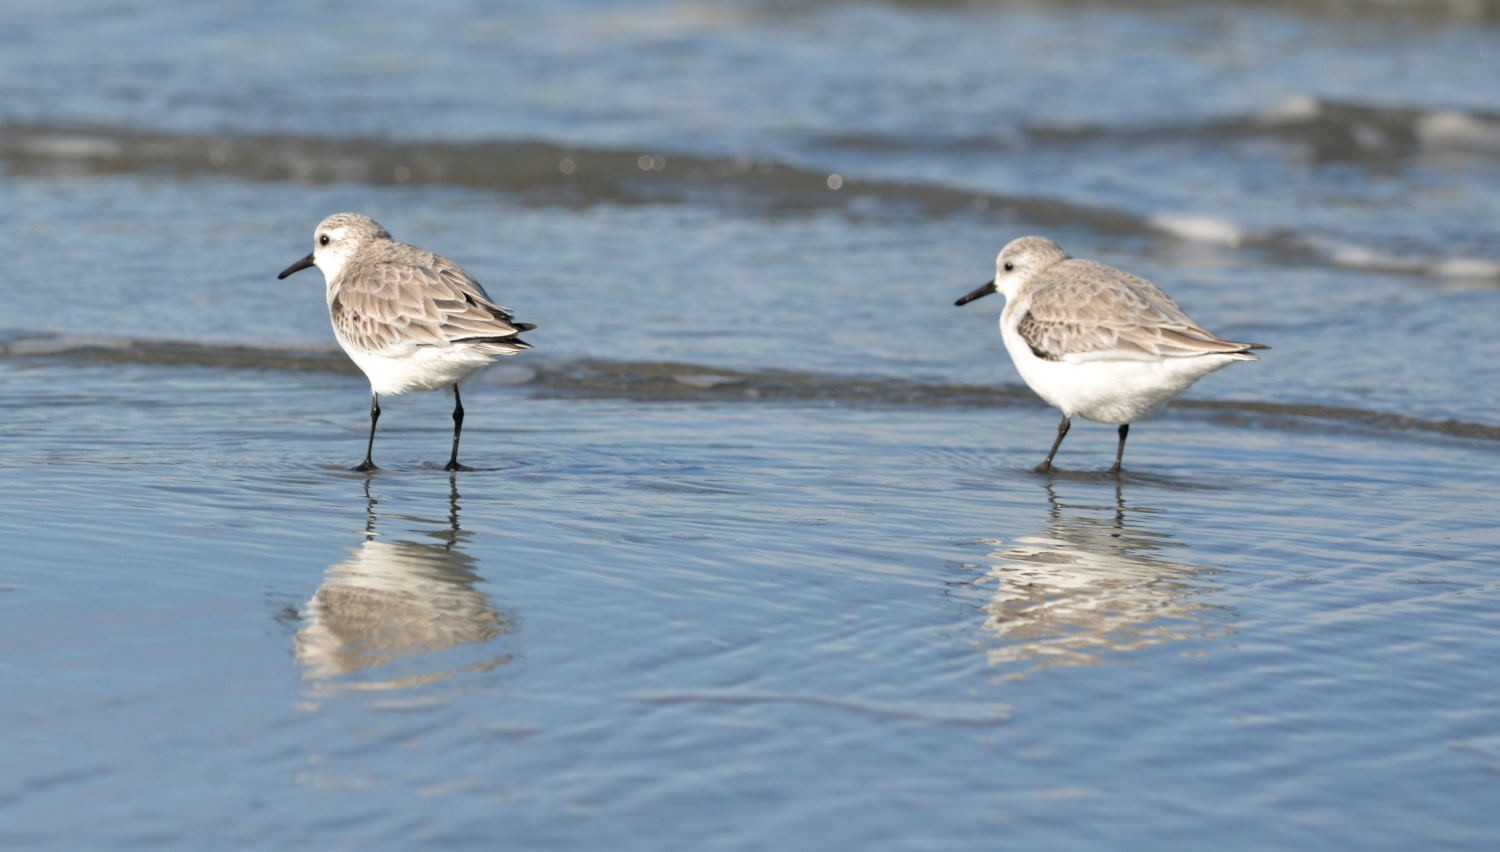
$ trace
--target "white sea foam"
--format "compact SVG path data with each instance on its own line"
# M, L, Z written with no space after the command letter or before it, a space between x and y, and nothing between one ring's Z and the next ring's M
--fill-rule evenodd
M62 159L89 159L119 156L125 148L120 141L99 136L72 134L49 134L23 141L21 148L34 155Z
M1458 278L1471 278L1500 279L1500 260L1489 258L1469 258L1459 257L1446 259L1440 261L1434 265L1435 272L1443 277Z
M1500 259L1469 257L1436 258L1428 256L1392 254L1367 247L1329 241L1315 241L1314 245L1335 264L1347 268L1448 278L1487 279L1500 279Z
M1477 117L1459 112L1445 111L1426 115L1418 120L1415 130L1418 139L1423 147L1440 150L1465 150L1491 152L1500 152L1500 121Z
M1196 242L1230 246L1239 246L1245 241L1246 233L1242 228L1229 221L1207 216L1184 214L1160 214L1148 220L1151 226L1181 239Z
M1309 95L1298 95L1281 100L1262 112L1261 121L1270 124L1277 124L1309 121L1316 118L1322 113L1323 105L1317 98Z

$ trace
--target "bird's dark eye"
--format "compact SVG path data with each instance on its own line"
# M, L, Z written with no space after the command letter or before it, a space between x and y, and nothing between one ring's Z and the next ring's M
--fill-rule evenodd
M323 246L327 246L330 242L330 237L326 234L324 234L319 236L319 244Z
M1005 262L1003 267L1006 272L1014 271L1014 262ZM326 236L325 238L325 245L326 243Z

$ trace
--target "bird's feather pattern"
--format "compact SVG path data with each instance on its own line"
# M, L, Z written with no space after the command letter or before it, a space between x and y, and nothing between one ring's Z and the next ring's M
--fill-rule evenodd
M1047 360L1147 360L1215 354L1242 353L1258 345L1225 340L1196 325L1168 295L1150 281L1095 261L1068 259L1049 268L1029 285L1027 296L1017 308L1023 312L1016 329L1036 356Z
M517 335L536 326L515 321L512 312L493 302L480 284L461 267L444 257L401 243L382 239L372 244L345 267L330 291L330 311L335 328L343 339L362 349L377 353L413 346L467 345L487 354L508 354L530 347Z

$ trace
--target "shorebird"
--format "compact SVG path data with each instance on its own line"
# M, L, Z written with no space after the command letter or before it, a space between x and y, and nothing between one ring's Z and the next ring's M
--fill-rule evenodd
M370 380L372 396L370 430L365 460L353 470L368 472L378 469L371 458L377 422L380 415L379 395L451 387L454 396L452 452L446 470L468 470L457 459L464 413L458 384L497 359L531 347L517 335L535 328L534 324L515 322L511 311L495 303L469 273L447 258L396 240L372 218L352 213L338 213L323 220L315 230L313 251L278 274L278 280L314 265L325 275L327 304L334 333L341 347Z
M1063 414L1049 453L1035 470L1048 472L1075 415L1118 426L1119 444L1111 472L1119 473L1130 424L1152 414L1203 376L1236 361L1259 360L1250 351L1268 346L1225 340L1195 324L1170 297L1150 281L1101 263L1069 257L1054 241L1030 235L1011 241L997 256L995 278L955 301L957 307L999 291L1007 300L998 320L1002 339L1026 385Z

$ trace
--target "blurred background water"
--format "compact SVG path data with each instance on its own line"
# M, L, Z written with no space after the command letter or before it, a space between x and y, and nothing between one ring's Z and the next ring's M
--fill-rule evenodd
M668 2L127 4L81 1L7 6L0 39L0 631L0 841L9 846L202 845L817 848L1486 847L1500 830L1500 624L1496 624L1500 352L1500 4L1465 2ZM1000 245L1027 232L1156 280L1211 330L1273 345L1262 361L1217 373L1133 435L1124 478L1106 477L1114 430L1079 425L1049 478L1033 475L1056 418L1019 383L994 330L995 302L955 311L952 300L989 277ZM347 472L362 452L367 386L333 347L317 276L276 281L324 215L367 212L401 238L452 256L537 330L533 350L492 369L466 394L465 475L446 474L447 402L438 394L400 396L385 404L374 478Z

